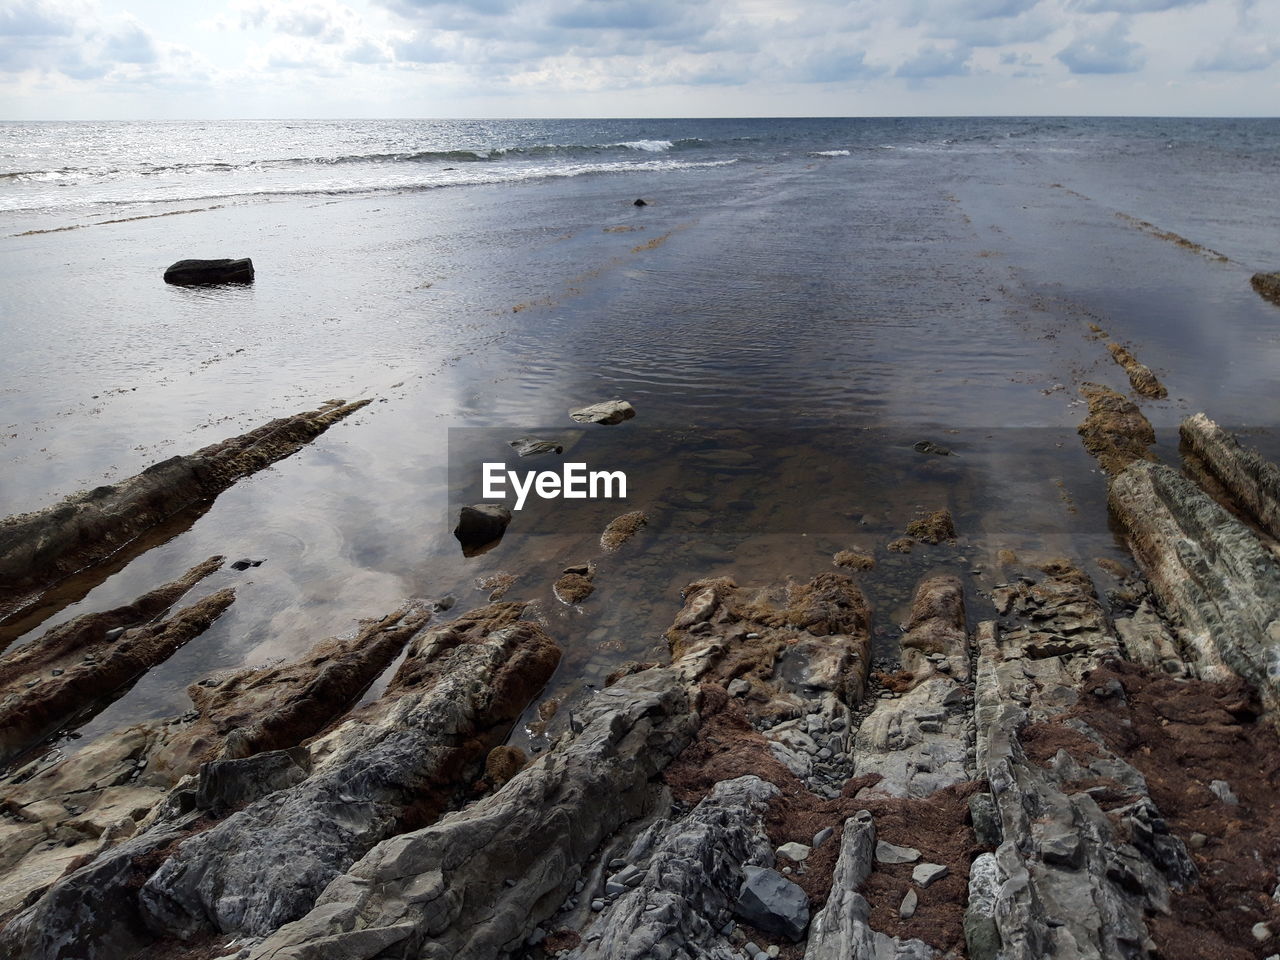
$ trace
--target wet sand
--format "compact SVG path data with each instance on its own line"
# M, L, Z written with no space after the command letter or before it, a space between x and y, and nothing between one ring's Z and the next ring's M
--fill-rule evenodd
M476 582L502 572L518 577L508 596L539 599L543 619L566 653L546 695L568 699L628 659L658 658L684 584L727 574L743 585L814 576L842 549L874 553L876 567L858 575L877 613L876 655L890 658L916 582L928 572L959 574L975 620L989 615L985 594L1008 575L996 555L1079 557L1103 589L1115 580L1091 558L1126 559L1108 525L1103 474L1077 441L1083 380L1130 390L1092 322L1153 370L1170 393L1141 407L1161 432L1156 455L1176 463L1176 422L1201 409L1275 457L1280 315L1247 284L1269 261L1259 216L1171 177L1135 193L1141 171L1121 160L974 151L921 158L887 152L883 159L835 158L656 177L637 175L362 199L282 201L2 239L13 298L7 308L0 447L7 459L0 513L23 512L334 397L376 401L294 456L235 485L187 525L101 582L0 628L0 643L14 644L81 613L121 605L209 555L266 557L263 567L212 574L191 597L235 585L238 599L226 615L79 731L86 738L133 720L182 712L187 684L211 671L282 661L411 597L456 596L455 614L478 607L489 594ZM572 453L627 469L632 488L626 504L535 504L520 513L497 549L465 560L450 533L464 483L499 440L523 435L576 437ZM185 256L253 256L259 278L251 288L178 289L160 283L162 268ZM950 508L959 539L898 554L885 549L919 513ZM567 410L616 395L635 404L637 419L612 427L577 427ZM567 564L596 562L594 594L578 607L557 602L549 588ZM636 508L652 522L617 553L601 554L597 538L610 518ZM1225 263L1136 227L1122 213L1226 255ZM916 453L921 438L952 448L948 458ZM537 746L519 724L512 741Z

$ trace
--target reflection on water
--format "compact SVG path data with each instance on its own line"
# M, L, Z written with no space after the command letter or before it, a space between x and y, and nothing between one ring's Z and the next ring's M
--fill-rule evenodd
M336 396L382 398L293 457L233 486L187 530L145 552L44 623L123 603L209 555L266 557L263 567L211 576L198 592L236 586L237 602L213 628L149 674L83 731L86 736L144 717L182 712L185 685L208 671L297 657L316 641L391 610L406 596L459 598L451 615L485 602L481 580L502 573L516 577L507 597L532 599L566 655L547 695L570 696L627 660L659 657L684 584L714 574L760 585L832 570L831 554L850 547L875 554L876 568L857 575L876 609L876 651L890 657L917 579L940 569L962 576L976 617L986 611L983 593L1013 572L996 555L1123 557L1107 525L1103 479L1075 438L1080 378L1124 387L1123 374L1086 328L1096 319L1160 374L1172 398L1143 408L1164 427L1197 408L1228 422L1268 425L1278 418L1272 376L1280 355L1280 314L1249 291L1245 266L1214 264L1127 227L1110 209L1048 185L1107 179L1118 160L1026 150L1018 154L879 151L846 157L786 158L704 172L594 179L342 201L275 203L3 241L13 294L4 308L0 448L7 460L0 512L18 512ZM627 503L530 503L494 550L465 560L450 530L485 457L539 469L548 458L515 459L505 442L528 433L572 441L565 455L628 471ZM159 272L181 256L252 255L259 277L251 290L187 292L163 285ZM885 548L919 512L946 507L954 514L959 541L895 554ZM634 403L638 418L614 427L578 428L566 411L616 395ZM596 561L595 593L577 608L556 601L549 587L567 564ZM644 508L652 522L615 554L601 554L597 537L611 517ZM1205 219L1197 241L1239 256L1258 224ZM1151 222L1197 202L1195 191L1178 195L1175 170L1143 199ZM921 438L952 448L953 457L924 456L911 448ZM1162 436L1159 453L1173 463L1177 444Z

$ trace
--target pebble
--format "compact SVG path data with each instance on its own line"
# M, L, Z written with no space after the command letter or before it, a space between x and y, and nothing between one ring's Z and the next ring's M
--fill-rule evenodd
M106 632L104 639L107 642L113 642L125 633L125 627L116 627Z
M620 883L615 882L611 880L606 883L605 888L605 892L606 896L613 897L619 896L627 890L626 886Z
M627 859L616 858L609 861L608 868L612 871L617 871L629 865Z
M604 900L596 898L591 901L590 907L593 912L599 912L603 910L605 906Z
M779 856L785 857L793 861L799 862L805 860L809 855L812 848L803 844L793 842L789 842L778 847L775 853Z
M51 671L51 675L56 677L63 675L65 671L61 668L53 668Z
M883 841L877 841L875 853L876 862L891 864L910 863L917 861L921 855L920 851L914 848L896 845Z
M1264 922L1258 922L1252 928L1252 936L1259 942L1264 942L1273 935L1268 925Z
M1213 780L1210 784L1210 790L1225 804L1230 805L1234 805L1238 804L1238 799L1232 790L1228 782L1223 780Z
M824 760L830 759L833 755L830 749L825 747L818 750L816 754L819 759Z
M918 904L918 896L914 889L909 889L902 901L899 910L899 915L900 919L905 920L911 919L915 914Z
M749 957L754 959L755 955L761 952L759 947L753 941L748 941L743 947L744 953Z
M1187 845L1192 849L1202 849L1207 845L1208 838L1205 834L1198 832L1194 832L1189 836Z
M769 946L766 952L768 957L775 958L779 956L780 952L780 947L775 944Z
M833 835L833 828L827 827L815 834L813 838L812 847L815 849L821 846Z

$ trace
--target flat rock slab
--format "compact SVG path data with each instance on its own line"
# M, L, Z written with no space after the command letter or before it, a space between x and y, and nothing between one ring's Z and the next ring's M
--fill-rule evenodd
M540 439L532 437L524 437L510 441L509 444L521 458L554 452L558 454L563 452L563 445L554 441Z
M225 258L208 260L194 259L182 260L174 263L164 272L164 282L176 285L209 285L231 283L253 283L255 275L253 264L250 258L229 259Z
M913 881L922 888L927 888L935 881L943 878L949 873L949 869L946 865L931 863L922 863L913 868L912 875Z
M501 539L512 518L512 513L507 507L496 504L478 504L461 508L458 522L453 533L463 549L464 555L469 556L482 552L485 548Z
M614 425L635 417L635 409L629 402L621 400L611 400L598 403L570 411L571 418L577 422L584 423L596 423L604 425Z
M918 849L893 844L885 841L876 841L875 858L877 862L885 864L892 864L913 863L920 859L921 853Z

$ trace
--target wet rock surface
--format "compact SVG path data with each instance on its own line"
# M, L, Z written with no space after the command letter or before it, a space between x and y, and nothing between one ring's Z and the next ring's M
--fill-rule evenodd
M1149 422L1136 405L1122 395L1106 387L1095 384L1084 384L1081 391L1088 404L1088 415L1077 429L1086 449L1097 458L1105 473L1114 476L1130 464L1142 460L1154 460L1149 447L1155 443L1155 433Z
M1126 372L1134 392L1146 398L1161 399L1167 397L1167 390L1151 370L1135 358L1129 351L1119 344L1112 342L1107 344L1107 349L1115 360Z
M473 556L483 552L502 538L512 518L511 510L502 505L482 503L461 508L458 521L453 532L454 537L458 540L465 556Z
M196 503L214 498L236 481L294 453L336 423L367 405L369 399L347 404L335 400L318 409L274 420L248 433L205 447L193 454L173 457L149 467L136 477L69 496L59 503L38 512L10 517L0 521L0 616L22 608L53 582L107 558L149 530Z
M1251 284L1256 293L1280 306L1280 272L1269 273L1261 272L1254 274L1251 279Z
M1228 492L1232 502L1237 505L1271 537L1280 539L1280 467L1263 457L1255 450L1242 446L1237 439L1200 412L1187 418L1181 423L1180 436L1184 445Z
M635 409L630 403L624 400L608 400L569 411L571 418L577 422L584 423L595 423L603 425L614 425L635 417Z
M176 262L165 270L163 278L166 283L177 285L210 285L230 283L252 283L256 274L250 258L231 259L222 259L189 259Z
M631 511L616 518L607 525L600 538L600 547L606 551L615 551L637 534L648 522L649 517L642 511Z

